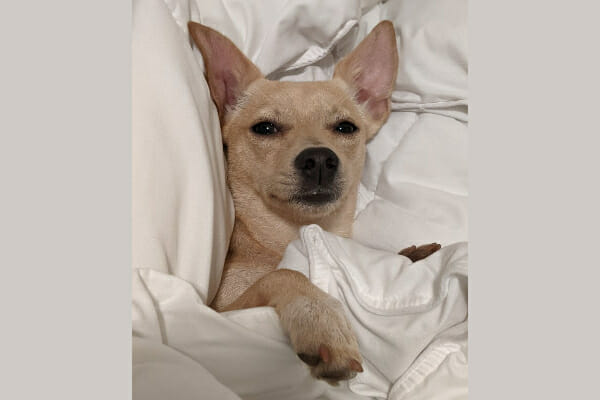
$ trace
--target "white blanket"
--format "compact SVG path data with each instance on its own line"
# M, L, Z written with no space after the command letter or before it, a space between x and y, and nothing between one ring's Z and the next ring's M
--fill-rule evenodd
M466 2L461 0L378 1L182 0L134 1L132 56L133 79L133 386L134 398L273 399L466 398L466 335L467 307L466 246L467 232L466 122L467 118ZM224 163L217 116L204 79L202 58L189 39L186 24L191 19L213 27L230 37L270 79L307 80L330 78L336 61L356 45L380 19L392 19L398 35L400 66L390 119L368 146L367 160L359 197L354 240L336 238L314 226L303 229L300 240L290 245L281 266L302 271L316 284L342 301L355 329L365 361L365 372L337 388L312 379L289 345L272 308L261 308L218 314L206 306L217 289L233 222L233 205L224 181ZM445 248L424 261L413 264L394 253L408 245L440 241Z

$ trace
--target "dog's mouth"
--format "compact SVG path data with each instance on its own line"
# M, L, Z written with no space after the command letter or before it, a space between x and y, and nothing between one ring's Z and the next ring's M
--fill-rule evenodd
M292 202L299 203L305 205L318 206L327 204L335 202L338 199L340 195L339 191L320 187L315 189L309 190L305 190L295 194L291 198Z

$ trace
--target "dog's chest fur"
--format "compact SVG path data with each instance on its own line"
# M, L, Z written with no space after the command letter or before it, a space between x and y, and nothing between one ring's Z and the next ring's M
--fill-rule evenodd
M232 189L236 210L236 219L224 268L219 289L211 305L215 310L219 311L232 302L264 275L276 269L288 244L298 237L299 228L310 223L317 223L326 230L345 237L350 237L357 194L355 190L350 192L337 212L318 221L293 221L287 216L278 215L258 199L247 196L239 196L234 185Z

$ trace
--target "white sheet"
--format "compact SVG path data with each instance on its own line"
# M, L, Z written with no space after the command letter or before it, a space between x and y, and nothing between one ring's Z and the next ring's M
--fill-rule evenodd
M397 31L401 63L390 120L369 144L355 227L355 240L382 252L345 240L337 248L354 254L350 267L360 271L368 267L370 273L355 281L383 297L382 284L398 283L398 290L409 298L422 292L414 290L433 286L450 267L465 264L465 244L453 244L467 239L466 104L466 2L461 0L377 1L334 0L330 1L228 0L150 0L134 2L133 39L133 269L134 399L163 398L176 387L176 398L327 399L390 398L464 398L466 394L466 331L454 332L441 324L429 323L423 313L411 315L416 319L406 325L394 318L391 326L366 316L353 320L367 364L366 371L348 384L335 389L311 378L290 347L272 310L264 307L219 315L205 306L217 288L233 220L231 197L226 189L218 121L204 78L201 56L192 46L185 26L189 18L207 24L228 35L269 77L287 80L329 79L336 60L348 52L381 19L393 19ZM431 273L412 285L400 281L410 270L392 253L408 245L437 241L447 247L421 266ZM452 303L455 327L466 326L466 269L444 296L434 290L427 293ZM340 297L352 316L358 315L360 297L343 290L346 281L335 278L327 288L335 296ZM418 357L437 348L451 349L439 363ZM385 341L390 347L371 346L384 337L383 326L390 332L405 332L410 335ZM325 263L322 270L343 271L336 263ZM393 260L393 267L372 260ZM301 251L293 265L302 266ZM459 260L445 257L449 254L462 254ZM438 338L445 338L447 346L439 347ZM324 233L323 240L338 241ZM398 271L390 281L389 271ZM285 263L293 264L289 255Z
M359 341L365 371L349 382L335 389L310 377L307 369L292 350L272 308L266 307L218 314L204 305L198 295L187 282L169 275L146 270L134 275L138 300L147 299L145 309L158 315L156 329L134 329L135 337L153 339L158 348L161 342L188 356L180 362L147 344L151 355L146 350L141 358L153 360L165 373L141 370L145 365L134 359L136 385L147 394L152 382L146 375L159 375L173 387L177 386L164 377L172 376L177 383L185 380L179 374L195 360L200 366L194 367L207 390L224 390L206 375L206 369L222 384L247 399L309 399L313 398L346 399L356 397L402 399L407 397L464 398L467 393L467 254L465 242L445 247L431 257L416 263L396 254L363 246L354 241L323 232L317 225L302 228L301 239L290 244L280 266L303 272L318 286L342 302ZM183 387L185 394L197 392L197 382L190 388ZM427 383L437 379L442 382L435 384ZM153 332L159 333L159 337L152 337Z
M428 258L415 263L392 252L376 250L326 232L314 225L301 228L300 239L289 246L279 268L295 269L307 275L313 283L342 302L361 346L365 371L349 382L349 387L354 393L379 398L399 399L416 396L435 398L467 397L467 245L463 242L445 247ZM422 384L431 375L446 368L451 370L451 378L442 386Z

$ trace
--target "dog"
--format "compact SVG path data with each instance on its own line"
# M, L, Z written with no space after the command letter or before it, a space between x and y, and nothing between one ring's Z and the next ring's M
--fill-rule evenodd
M398 68L398 57L394 27L389 20L377 25L355 49L337 63L332 80L315 82L278 82L265 79L259 70L230 40L213 29L194 22L188 24L190 35L203 56L206 79L219 116L227 165L227 181L234 200L235 222L220 285L211 307L220 312L260 306L274 307L296 353L309 366L312 376L334 385L363 371L357 340L339 302L316 287L300 272L277 268L287 244L298 237L299 226L317 224L328 231L344 237L351 237L359 183L364 165L367 141L375 135L390 114L391 96ZM406 248L400 253L416 261L440 249L438 244Z

